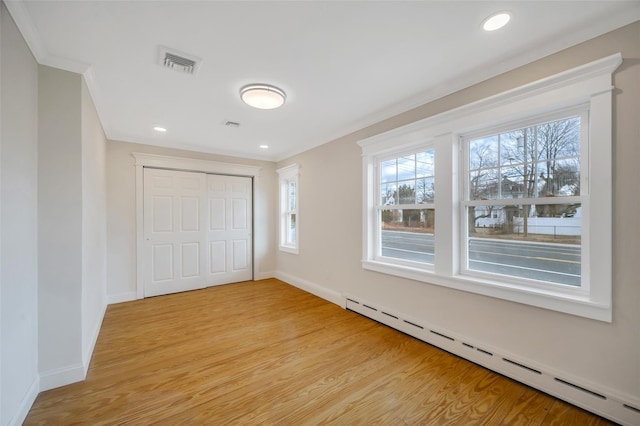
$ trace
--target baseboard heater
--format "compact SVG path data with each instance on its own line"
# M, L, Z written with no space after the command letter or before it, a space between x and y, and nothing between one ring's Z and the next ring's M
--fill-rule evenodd
M456 335L448 331L408 317L358 297L346 296L344 308L369 318L475 363L589 411L623 425L640 425L640 404L627 401L620 397L583 383L578 379L541 366L495 348L491 348L467 338Z

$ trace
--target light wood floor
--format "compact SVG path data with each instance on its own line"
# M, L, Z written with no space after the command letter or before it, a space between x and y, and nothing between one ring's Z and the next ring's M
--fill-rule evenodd
M435 425L445 424L462 425L606 425L605 420L396 331L334 305L276 280L266 280L218 287L108 306L86 381L40 393L24 425L212 425L231 424L304 425L328 424Z

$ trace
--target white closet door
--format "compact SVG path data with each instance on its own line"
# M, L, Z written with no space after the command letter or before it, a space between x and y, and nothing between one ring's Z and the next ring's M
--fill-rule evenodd
M186 172L144 168L144 237L145 241L144 276L144 296L147 297L202 288L206 286L207 253L206 242L206 175L202 173Z
M207 175L207 188L208 222L207 233L208 255L207 284L211 286L236 282L253 280L252 256L252 179L247 177L216 175Z

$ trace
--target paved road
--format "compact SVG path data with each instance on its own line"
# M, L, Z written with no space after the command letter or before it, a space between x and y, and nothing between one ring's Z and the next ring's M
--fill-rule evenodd
M576 286L580 286L581 255L579 246L520 242L478 238L470 238L469 269L535 279ZM434 259L434 234L428 234L392 231L382 231L382 255L395 258L432 263Z

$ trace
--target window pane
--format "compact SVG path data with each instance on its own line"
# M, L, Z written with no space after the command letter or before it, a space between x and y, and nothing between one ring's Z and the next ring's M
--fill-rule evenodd
M470 171L470 199L474 200L493 199L497 199L499 194L500 180L498 169L487 169L483 170Z
M498 155L498 135L488 137L469 141L469 166L470 170L474 170L497 167L498 163L497 161Z
M397 172L398 180L414 179L415 177L416 170L415 155L409 155L397 159Z
M291 214L289 215L288 226L287 239L287 243L291 244L295 244L296 242L296 231L297 227L296 222L296 214Z
M473 270L573 286L580 286L581 274L581 204L553 204L549 205L473 206L468 208L469 229L468 252L468 269Z
M434 177L425 177L417 179L416 184L416 200L418 204L423 203L429 202L433 202L435 193L434 188Z
M538 190L539 196L575 196L580 195L580 162L577 157L572 159L565 159L545 162L537 164L538 174Z
M524 134L523 130L518 130L516 131L508 132L500 135L500 165L520 164L524 163Z
M415 204L416 200L415 181L411 181L399 182L398 191L399 200L400 204Z
M296 209L296 205L297 201L296 197L297 193L296 186L296 182L294 181L289 181L288 183L289 205L289 210L292 211Z
M502 177L500 189L501 193L499 197L503 199L516 198L522 198L524 191L524 165L519 165L517 166L510 166L501 168L502 173Z
M430 150L416 154L416 178L429 177L433 177L435 173L434 168L434 150Z
M402 210L381 210L381 256L430 264L434 263L434 243L435 209L406 209Z
M392 159L394 160L384 161L380 163L380 168L381 182L391 182L397 180L396 167L396 159Z
M580 155L580 117L573 117L547 123L536 126L537 146L540 154L538 158L541 160L554 160L558 158L571 157L576 157Z
M393 205L397 204L397 187L394 181L393 183L383 183L381 186L381 190L380 194L381 198L381 205Z

